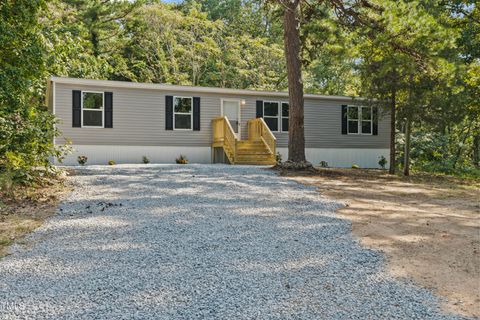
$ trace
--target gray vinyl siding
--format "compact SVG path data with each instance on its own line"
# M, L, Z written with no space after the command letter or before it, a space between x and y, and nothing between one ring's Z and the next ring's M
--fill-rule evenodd
M182 93L176 95L183 96L198 96L201 100L201 116L200 131L173 130L165 130L165 95L175 96L176 92L161 92L154 90L147 90L118 88L105 88L89 86L80 87L73 85L57 84L56 90L57 94L56 107L57 116L64 121L58 126L64 137L72 140L73 144L84 145L133 145L156 146L209 146L211 142L211 120L220 114L220 100L216 97L193 93ZM72 90L97 91L106 91L113 92L113 128L72 128Z
M390 129L389 120L384 111L379 111L380 118L378 122L378 135L341 135L341 104L352 104L352 101L339 102L337 101L334 102L322 100L305 100L305 106L304 117L305 123L306 148L389 148L389 131Z
M245 106L241 107L241 123L242 139L248 139L247 121L256 117L256 100L277 101L287 101L288 99L281 99L264 96L247 96L231 94L219 94L188 92L176 92L148 89L90 86L56 83L55 92L55 107L56 115L61 121L58 127L62 133L63 138L71 140L74 145L124 145L147 146L210 146L212 138L211 120L221 115L221 99L245 99ZM389 148L389 122L386 116L381 118L378 125L378 136L341 135L341 104L352 104L351 100L342 101L323 99L305 99L305 132L307 148ZM72 128L72 90L113 92L113 128ZM201 131L165 130L165 95L200 97ZM275 132L278 147L286 147L288 143L288 133ZM64 143L63 139L59 138L56 143Z
M345 105L354 104L350 98L343 101L330 100L306 99L304 109L305 143L306 148L367 148L376 149L389 148L389 141L390 124L388 114L383 110L379 112L378 131L378 135L342 135L341 130L341 106ZM246 99L246 110L242 110L242 125L245 129L242 133L242 139L246 139L248 134L246 130L246 120L255 118L256 114L256 100L286 102L289 100L275 99L260 96L253 99ZM277 147L288 147L288 132L273 132L277 140Z

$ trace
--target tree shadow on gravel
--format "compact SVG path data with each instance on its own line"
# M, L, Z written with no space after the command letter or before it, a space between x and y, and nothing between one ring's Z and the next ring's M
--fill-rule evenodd
M5 305L20 304L29 307L17 312L0 308L0 315L55 318L85 318L240 319L302 318L306 319L391 318L454 319L439 312L436 299L428 291L392 279L384 271L384 258L377 252L363 248L351 237L351 223L334 216L334 211L340 204L321 197L314 189L276 176L270 172L254 167L204 166L161 166L149 168L115 168L101 167L83 170L75 177L76 189L60 207L57 215L31 236L32 246L18 249L0 264L0 299Z

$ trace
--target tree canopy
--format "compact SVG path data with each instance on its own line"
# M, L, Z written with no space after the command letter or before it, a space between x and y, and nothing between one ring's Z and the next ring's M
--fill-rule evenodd
M47 164L48 158L61 152L53 149L51 138L59 133L54 130L54 119L45 108L46 78L51 75L74 77L221 87L278 90L288 90L287 66L284 58L283 9L281 1L243 0L186 0L175 4L152 0L120 1L80 0L7 0L0 5L0 171L22 176L31 167ZM478 174L480 163L480 15L476 0L425 0L347 1L298 1L299 38L302 86L305 92L366 97L371 101L381 101L394 108L397 152L390 162L393 167L404 167L405 127L411 128L406 134L411 137L411 164L413 169L450 173Z

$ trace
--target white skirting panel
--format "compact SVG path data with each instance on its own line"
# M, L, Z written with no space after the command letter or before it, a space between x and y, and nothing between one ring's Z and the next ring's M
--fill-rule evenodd
M151 163L175 163L175 159L180 155L185 155L190 163L212 163L212 154L211 147L175 146L123 146L101 145L73 145L72 147L74 152L68 156L62 163L64 165L78 165L77 157L83 155L88 156L87 165L106 165L110 159L117 163L138 164L143 163L142 158L144 155L148 157Z
M362 168L380 168L378 162L382 154L388 161L390 152L389 149L374 149L352 148L306 148L306 157L309 162L316 166L322 161L326 161L330 167L340 167L349 168L355 164ZM288 148L277 148L277 150L282 156L282 160L284 161L288 159Z

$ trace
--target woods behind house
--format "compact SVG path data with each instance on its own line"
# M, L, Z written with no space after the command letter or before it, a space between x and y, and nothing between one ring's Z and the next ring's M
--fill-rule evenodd
M62 156L64 149L55 149L52 142L54 136L61 134L54 129L55 118L46 110L46 79L51 75L84 78L250 89L286 90L288 81L284 52L283 16L284 8L280 1L234 0L187 0L172 5L160 1L40 0L7 0L0 4L0 175L2 189L17 183L33 183L50 172L49 158ZM480 178L480 12L474 0L416 1L325 1L299 2L300 44L304 92L366 97L370 101L379 101L395 112L395 167L473 177ZM48 168L40 172L32 169L40 167Z

